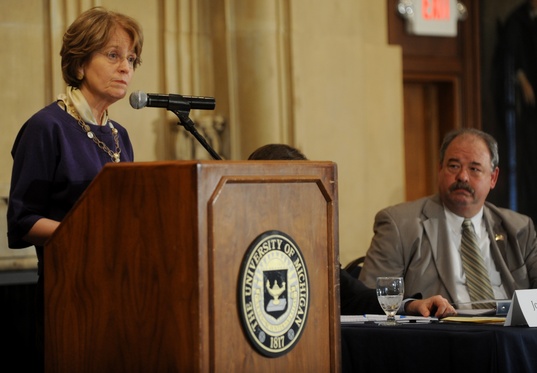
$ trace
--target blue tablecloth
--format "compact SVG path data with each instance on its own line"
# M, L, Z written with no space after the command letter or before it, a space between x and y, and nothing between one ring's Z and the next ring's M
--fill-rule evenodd
M462 372L533 373L537 372L537 329L525 327L504 327L500 325L482 324L439 323L423 324L405 324L393 327L381 326L370 323L350 326L342 325L342 372L387 372L391 373L412 372L431 372L435 373Z

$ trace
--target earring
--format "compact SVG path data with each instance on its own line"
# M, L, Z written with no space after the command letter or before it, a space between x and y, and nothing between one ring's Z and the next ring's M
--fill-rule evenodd
M83 80L84 76L83 72L79 72L76 77L77 77L77 78L79 81Z

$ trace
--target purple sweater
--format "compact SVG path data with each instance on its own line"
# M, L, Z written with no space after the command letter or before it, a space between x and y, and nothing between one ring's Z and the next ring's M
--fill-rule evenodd
M8 243L10 248L23 248L33 245L21 239L39 219L43 217L61 221L94 178L106 163L111 162L111 157L90 140L75 119L54 102L33 115L22 127L15 140L12 151L14 161L13 166L7 217L8 223ZM117 123L112 121L119 134L119 142L121 150L121 162L133 161L133 149L126 129ZM92 132L111 149L115 151L115 144L109 126L90 125ZM41 260L42 248L36 247L39 260Z

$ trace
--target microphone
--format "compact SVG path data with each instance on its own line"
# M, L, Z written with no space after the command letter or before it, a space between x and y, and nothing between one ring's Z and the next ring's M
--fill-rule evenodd
M135 109L140 109L144 107L160 107L172 111L190 111L191 109L206 110L213 110L215 107L215 99L212 97L186 96L175 94L163 95L165 94L155 94L151 93L147 94L141 91L136 91L131 94L129 100L131 106Z

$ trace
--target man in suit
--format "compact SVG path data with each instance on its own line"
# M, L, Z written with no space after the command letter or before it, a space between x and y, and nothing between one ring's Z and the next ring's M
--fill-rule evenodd
M342 315L373 314L385 314L378 301L375 288L377 286L368 287L340 267L340 310ZM416 298L421 298L421 294L415 294L405 300L399 312L411 315L432 316L440 318L455 315L456 312L446 299L438 295L434 295L424 299L413 299ZM307 160L304 154L295 148L285 144L268 144L257 149L249 156L248 160Z
M462 223L465 218L471 218L478 240L479 250L488 273L493 299L511 299L514 291L520 289L537 288L537 240L534 225L530 218L513 211L497 207L485 201L491 189L495 188L499 172L497 143L493 137L479 130L466 128L453 131L446 135L440 150L440 160L438 176L438 194L417 200L385 208L375 216L374 235L359 278L368 286L373 286L377 276L403 276L405 281L405 291L411 293L420 291L424 297L439 294L463 308L470 308L467 303L479 301L470 297L466 274L460 252Z

